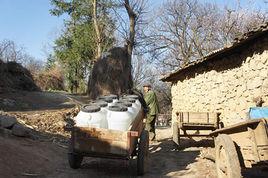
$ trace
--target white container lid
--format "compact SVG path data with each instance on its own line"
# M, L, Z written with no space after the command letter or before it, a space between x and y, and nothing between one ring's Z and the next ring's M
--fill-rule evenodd
M116 102L115 105L119 105L117 104L122 105L129 107L132 107L132 103L128 101L127 101L120 100Z
M87 113L92 113L97 112L101 110L100 106L99 106L95 104L85 104L87 105L83 105L81 108L81 111Z
M107 107L108 105L108 103L106 101L102 100L98 100L90 102L101 107Z
M97 98L99 99L97 100L102 100L108 103L112 103L113 101L113 99L109 97L105 96L101 96Z
M135 99L139 99L139 96L137 95L126 95L123 97Z
M123 105L117 104L119 105L113 105L108 107L109 112L110 111L119 112L124 112L128 111L127 107Z
M124 97L118 101L122 101L125 102L135 103L137 101L133 98L131 98Z
M111 95L105 95L105 96L110 98L113 99L118 99L118 96L114 94L109 94Z

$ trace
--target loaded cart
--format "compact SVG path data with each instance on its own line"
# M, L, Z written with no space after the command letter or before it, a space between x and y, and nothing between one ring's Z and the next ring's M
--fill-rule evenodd
M109 130L110 129L87 127L78 127L74 126L72 129L71 138L69 149L68 156L70 167L75 169L80 167L83 157L93 157L104 158L119 159L128 160L132 159L137 155L137 174L140 175L144 174L148 152L149 140L149 136L148 132L144 130L144 126L143 122L144 114L142 108L127 131Z
M227 127L213 131L210 135L215 138L216 160L216 165L217 173L218 177L222 177L235 178L241 177L241 168L250 168L254 167L257 168L268 167L268 124L268 119L252 119Z

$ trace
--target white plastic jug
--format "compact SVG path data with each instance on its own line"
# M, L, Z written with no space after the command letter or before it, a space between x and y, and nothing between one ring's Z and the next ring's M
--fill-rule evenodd
M124 98L130 98L128 99L132 98L130 99L135 99L137 105L140 110L141 108L141 104L139 100L139 96L137 95L125 95Z
M114 130L127 131L132 121L132 116L128 111L127 107L122 105L112 105L114 106L109 106L107 115L108 125L108 129Z
M111 95L104 95L107 97L112 99L114 104L115 103L118 101L118 96L114 94L109 94Z
M122 100L117 101L114 105L123 105L127 107L128 108L128 112L130 113L132 117L132 122L134 120L137 112L135 108L134 108L132 103L128 101Z
M107 112L108 108L108 103L106 101L102 100L97 100L90 102L97 105L102 108L100 109Z
M86 104L88 105L83 105L81 108L81 110L75 118L76 126L81 127L90 127L103 128L107 128L107 122L105 125L106 115L104 112L101 112L101 108L98 106L94 104Z
M137 104L135 99L131 98L129 98L125 97L125 98L119 100L122 101L128 102L132 103L132 106L135 112L134 117L135 118L138 114L140 110L140 108L138 104Z
M105 96L101 96L97 98L99 99L97 100L102 100L108 103L108 106L111 106L113 102L113 99L110 97Z
M105 116L105 118L103 122L104 122L104 127L102 128L108 128L107 114L108 110L108 103L106 101L102 100L97 100L93 101L90 103L98 105L101 109L101 113L102 111Z

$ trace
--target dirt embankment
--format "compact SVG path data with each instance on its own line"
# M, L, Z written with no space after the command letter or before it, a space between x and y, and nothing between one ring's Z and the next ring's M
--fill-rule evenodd
M30 72L25 68L19 64L15 62L8 62L6 63L0 60L0 93L5 91L9 91L13 89L19 90L34 91L40 91L40 89L38 87L34 82L33 78Z

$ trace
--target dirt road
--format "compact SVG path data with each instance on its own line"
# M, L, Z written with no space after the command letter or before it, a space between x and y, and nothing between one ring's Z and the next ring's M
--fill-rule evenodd
M0 95L0 106L7 103L11 109L8 113L16 116L17 118L33 128L34 132L31 138L21 138L13 136L5 130L0 130L0 177L60 177L64 178L71 177L135 177L135 170L136 160L126 161L105 159L89 158L85 158L80 169L74 170L69 167L67 157L67 145L69 133L64 131L63 127L66 123L66 119L62 116L70 114L71 109L75 104L74 100L76 99L80 102L84 102L88 101L85 97L71 96L60 93L16 93L5 95ZM157 136L158 142L150 144L150 150L148 166L148 171L143 177L209 177L215 177L215 166L213 162L200 157L200 151L204 149L202 146L208 146L205 142L200 145L185 142L185 149L179 150L175 150L171 139L171 129L163 127L157 129Z
M44 141L28 139L24 139L11 136L4 136L0 134L0 177L65 177L134 177L135 173L135 161L130 162L118 160L88 158L83 161L81 169L74 170L69 167L66 155L67 155L67 149L62 145L48 141ZM157 130L159 142L150 145L150 151L148 167L148 171L144 177L215 177L215 170L214 163L208 160L199 157L201 147L190 147L180 151L175 151L169 137L170 135L170 128L163 128Z

